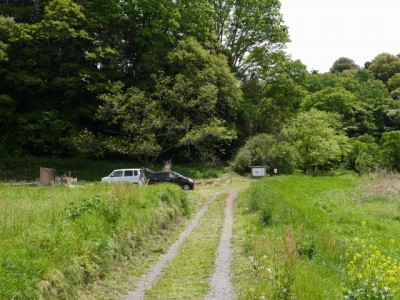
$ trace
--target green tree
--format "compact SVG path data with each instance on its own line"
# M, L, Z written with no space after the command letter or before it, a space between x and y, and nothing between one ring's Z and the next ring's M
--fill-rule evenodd
M376 79L378 79L382 81L386 84L391 77L397 73L400 73L400 57L387 53L383 53L378 55L373 59L368 67L368 69L372 71Z
M373 123L374 121L372 113L369 113L367 105L358 99L356 94L348 91L341 87L328 87L320 91L307 96L303 101L301 105L303 109L308 110L314 108L321 111L332 112L340 114L345 127L344 128L349 135L354 135L360 132L370 132L376 130Z
M177 48L169 53L169 75L162 72L152 75L154 83L147 92L134 87L125 89L122 83L114 83L108 93L101 95L102 104L99 108L97 117L109 126L108 135L103 144L107 151L134 156L143 160L155 159L160 155L176 155L180 152L190 159L197 158L209 163L222 155L236 135L235 125L237 111L241 98L238 82L230 71L225 58L221 55L212 54L205 50L193 39L180 41Z
M400 99L400 73L396 73L389 79L387 85L390 91L390 93L393 99L398 100Z
M309 111L300 113L290 122L283 128L283 134L289 143L295 150L297 164L298 168L305 172L314 171L318 169L328 169L336 167L342 160L347 150L347 138L341 131L341 124L339 114L324 112L313 109Z
M398 121L399 103L395 101L391 98L387 88L382 81L371 79L371 75L369 71L365 70L359 70L355 73L330 73L313 75L309 75L306 80L305 86L310 93L309 99L305 100L307 107L311 107L314 102L318 104L319 109L341 113L345 112L346 108L342 106L342 111L335 110L340 107L323 104L330 99L334 95L338 96L337 91L342 96L338 98L338 103L342 103L347 105L348 111L353 113L346 115L342 115L344 124L349 129L348 134L353 137L368 133L377 136L389 128L398 128L399 124ZM319 99L319 95L324 97ZM343 101L346 99L350 101Z
M10 18L4 17L0 15L0 63L7 60L8 59L7 54L7 50L9 41L15 33L15 22Z
M400 131L393 131L389 132L384 132L380 141L380 160L381 166L388 170L395 171L400 171Z
M60 111L51 111L33 112L28 115L25 115L20 124L20 129L17 134L21 144L25 149L29 149L29 154L40 156L44 155L56 157L66 153L69 149L68 148L70 141L70 137L75 133L73 124L62 119Z
M51 1L47 0L2 0L0 3L0 15L11 18L17 23L27 23L31 24L40 22L42 19L45 6Z
M372 171L378 167L378 162L376 158L378 157L379 145L375 142L375 138L370 135L366 134L353 139L350 143L350 148L347 154L348 166L351 169L355 170L360 174L367 173Z
M95 93L99 91L98 87L108 79L99 76L98 60L91 59L90 55L97 48L95 40L85 29L87 20L79 5L70 0L53 0L45 7L38 23L15 23L14 33L8 42L7 54L8 60L0 64L0 75L3 83L0 89L0 94L11 95L16 104L17 123L14 127L20 138L20 145L27 152L33 151L32 144L23 142L29 140L31 130L25 125L31 123L37 126L44 126L42 131L35 127L35 132L46 132L46 122L39 120L43 116L40 112L54 112L66 128L83 126L93 123L91 117L96 110L97 101ZM54 153L62 152L68 148L67 141L67 136L60 136L43 135L43 144L55 145ZM35 154L48 154L50 150L40 147L35 147ZM69 134L71 130L61 130L57 135ZM42 153L38 152L40 148L44 149ZM63 141L64 145L55 141ZM36 140L42 139L38 136Z
M299 61L293 61L289 57L282 53L276 53L277 59L276 58L277 65L263 68L258 70L257 76L249 79L243 80L242 85L245 100L242 104L239 117L240 121L239 125L241 136L247 137L247 136L259 133L266 133L277 134L280 130L283 124L296 113L300 105L301 101L307 94L307 92L303 85L307 74L306 67Z
M352 59L344 57L340 57L342 58L337 59L334 63L330 69L330 72L333 73L338 72L340 73L344 71L349 70L359 69L359 67Z
M283 25L283 21L280 12L280 0L213 0L214 10L214 23L218 41L222 45L223 51L227 54L231 67L242 77L246 74L251 73L255 66L257 65L272 53L283 48L284 43L288 41L288 36L287 27Z

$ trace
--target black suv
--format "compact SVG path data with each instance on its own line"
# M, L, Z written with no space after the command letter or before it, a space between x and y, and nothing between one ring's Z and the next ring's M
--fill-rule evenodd
M175 172L155 172L153 173L152 173L149 179L148 184L166 183L170 182L171 183L177 184L183 188L185 190L193 190L194 188L194 183L193 179L191 179L180 174Z

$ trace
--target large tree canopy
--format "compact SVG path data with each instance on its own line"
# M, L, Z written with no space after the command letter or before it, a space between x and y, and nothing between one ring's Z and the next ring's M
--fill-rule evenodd
M306 87L311 94L303 99L302 107L307 110L313 107L320 110L339 113L342 117L342 120L348 131L346 132L351 136L355 136L362 135L366 133L377 136L388 128L397 128L400 124L397 117L400 109L399 103L392 99L386 87L381 81L372 79L369 75L368 71L362 70L358 70L355 74L350 73L320 74L307 76Z
M205 50L193 39L180 41L177 48L169 52L170 73L153 73L154 87L146 91L133 88L124 89L122 82L113 84L109 92L101 96L102 103L97 114L98 119L106 122L110 126L103 144L107 151L129 155L146 160L155 158L161 155L170 155L177 150L184 154L189 158L200 158L204 161L213 161L226 150L226 146L236 137L235 123L238 106L241 99L241 93L237 81L230 71L225 58L220 55L212 54Z
M283 20L280 11L280 0L213 0L214 10L215 30L219 42L222 46L229 59L231 66L241 77L253 71L263 61L272 53L281 49L288 40L288 36L287 27L283 25Z
M208 162L229 158L248 140L281 140L282 128L288 133L291 122L300 116L308 115L314 118L317 110L333 115L341 120L343 128L329 127L333 130L344 130L350 138L357 139L368 134L377 140L386 132L400 129L400 63L399 56L384 53L377 56L364 68L360 68L349 58L341 57L334 62L330 72L323 74L309 74L305 65L284 53L284 45L290 39L280 11L280 0L91 0L3 0L0 5L0 153L6 155L71 155L77 149L105 155L112 153L127 155L146 161L159 157L181 157ZM373 154L357 150L349 166L354 169L366 170L371 167L370 158ZM313 162L313 166L326 167L337 162L331 157L328 162Z

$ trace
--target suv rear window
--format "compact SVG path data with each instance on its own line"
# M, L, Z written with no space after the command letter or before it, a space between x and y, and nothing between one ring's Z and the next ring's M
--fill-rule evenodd
M125 177L129 177L133 176L133 171L131 170L126 170L125 172L124 170L124 175Z

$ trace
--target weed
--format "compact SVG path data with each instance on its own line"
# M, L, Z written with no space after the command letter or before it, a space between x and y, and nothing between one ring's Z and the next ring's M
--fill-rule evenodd
M369 234L369 240L364 240L357 237L354 240L346 255L349 259L347 264L346 283L344 295L345 299L394 299L394 297L400 290L400 263L395 259L390 256L383 254L376 244L373 238ZM363 220L362 224L363 230L368 230L366 223ZM394 244L394 239L391 243Z

